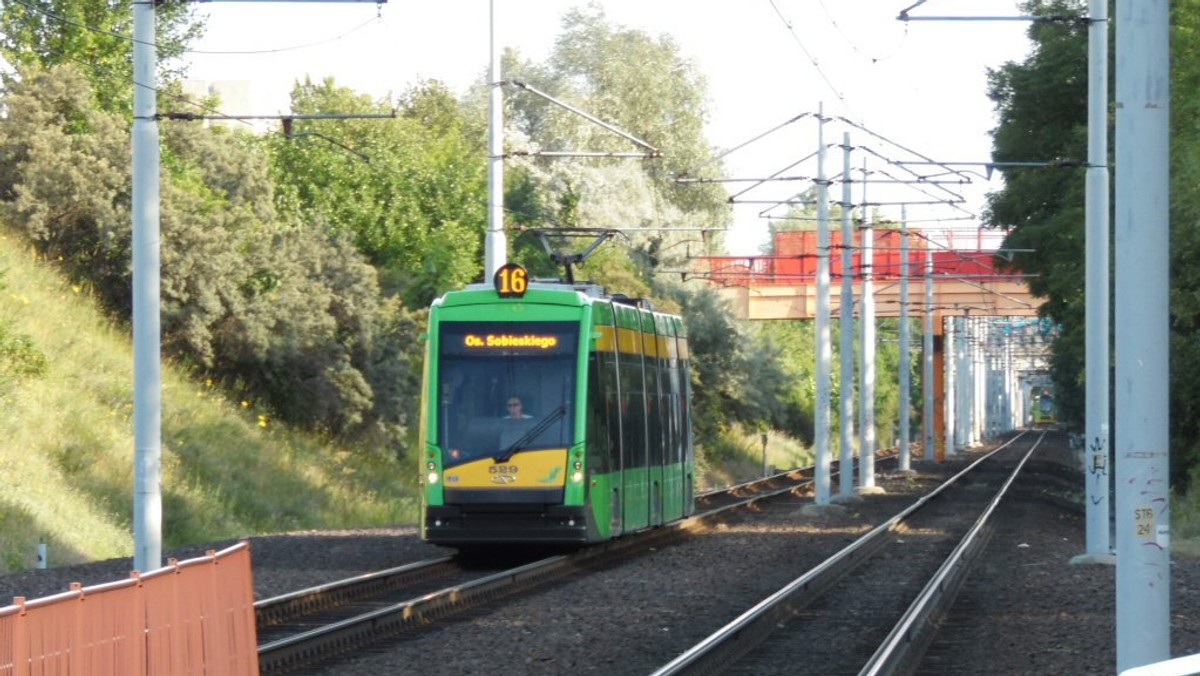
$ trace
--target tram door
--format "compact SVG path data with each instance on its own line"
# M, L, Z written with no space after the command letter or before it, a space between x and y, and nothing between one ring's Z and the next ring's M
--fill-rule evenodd
M648 463L647 479L648 483L648 520L650 525L657 526L663 524L663 510L665 478L664 473L664 447L662 435L667 423L660 393L661 373L659 366L661 359L660 348L666 347L660 343L656 334L655 319L650 312L642 312L643 328L646 420L646 439Z
M645 528L649 525L649 502L648 461L646 443L646 414L644 345L639 314L635 308L617 305L617 312L621 408L622 496L623 529L627 531Z
M684 483L687 479L683 464L684 454L682 450L679 369L678 349L674 328L669 317L659 317L657 323L659 330L659 368L660 436L663 452L663 498L662 515L665 522L684 516Z

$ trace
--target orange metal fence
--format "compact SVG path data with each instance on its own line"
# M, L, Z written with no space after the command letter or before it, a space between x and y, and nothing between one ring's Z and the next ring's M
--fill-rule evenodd
M87 588L74 583L70 591L31 601L16 597L12 606L0 608L0 676L167 676L201 674L208 676L258 675L252 576L249 546L244 542L224 550L181 562L173 561L166 567L143 574L133 573L130 579Z

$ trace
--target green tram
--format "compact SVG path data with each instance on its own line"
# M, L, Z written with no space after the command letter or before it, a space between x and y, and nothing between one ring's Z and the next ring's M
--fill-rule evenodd
M1052 424L1057 422L1057 411L1054 400L1054 394L1053 389L1047 387L1033 393L1033 414L1032 416L1034 424Z
M420 427L421 535L431 543L459 546L529 542L565 544L593 543L681 519L694 511L694 454L691 431L688 342L681 318L654 311L646 302L605 295L598 287L584 284L528 282L522 267L510 263L497 271L494 285L478 284L446 294L433 303L429 318Z

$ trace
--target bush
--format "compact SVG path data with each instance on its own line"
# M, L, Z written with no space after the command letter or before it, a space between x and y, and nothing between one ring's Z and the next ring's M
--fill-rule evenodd
M31 337L14 332L11 322L0 322L0 388L7 382L27 377L36 377L44 375L48 369L48 360L44 353L38 349ZM6 288L3 279L3 271L0 271L0 292Z
M44 375L48 369L48 359L36 346L30 337L13 333L8 326L0 325L0 385L8 380L30 377L36 377Z

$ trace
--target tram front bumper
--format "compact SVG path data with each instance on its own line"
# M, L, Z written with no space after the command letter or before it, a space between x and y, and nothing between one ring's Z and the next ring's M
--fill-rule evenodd
M589 540L584 508L580 506L546 505L520 505L505 504L493 506L479 505L462 506L458 505L428 506L424 518L423 538L436 544L455 544L525 542L556 543L584 543Z

